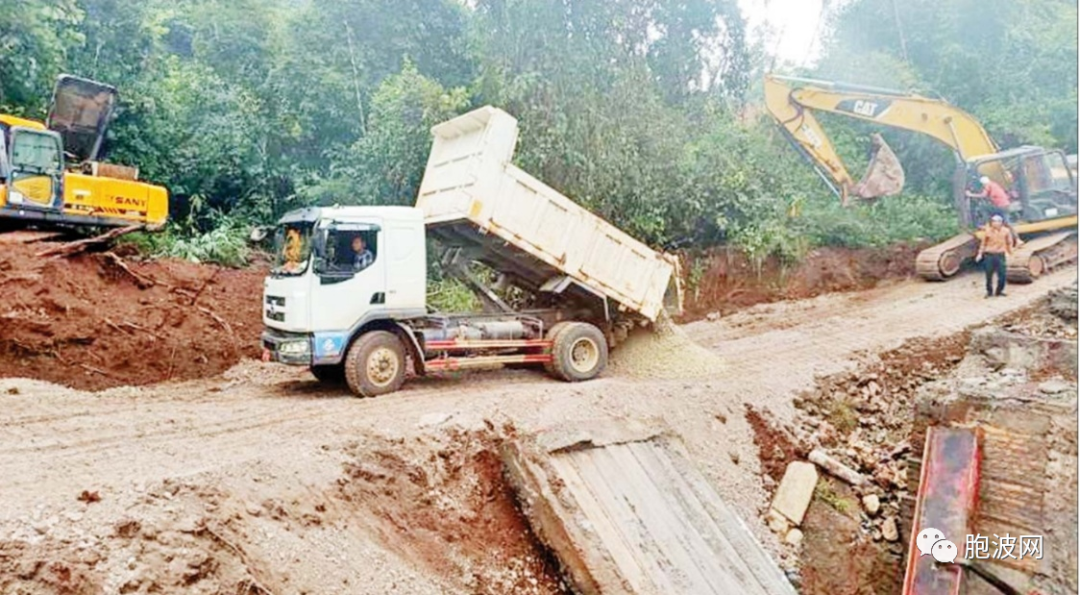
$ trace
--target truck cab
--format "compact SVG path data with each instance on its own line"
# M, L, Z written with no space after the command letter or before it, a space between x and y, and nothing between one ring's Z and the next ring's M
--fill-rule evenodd
M275 262L265 282L263 301L264 345L273 358L284 363L310 365L316 370L341 363L350 338L365 328L393 325L395 321L426 316L426 243L422 211L412 207L349 206L328 208L310 208L292 212L281 219L275 231Z

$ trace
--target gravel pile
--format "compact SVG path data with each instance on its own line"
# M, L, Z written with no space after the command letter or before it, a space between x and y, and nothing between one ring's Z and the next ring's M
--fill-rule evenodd
M662 315L652 327L638 328L631 332L627 339L613 350L611 356L611 367L622 374L638 377L660 379L676 379L697 378L719 375L723 370L723 362L715 353L690 339L683 329Z

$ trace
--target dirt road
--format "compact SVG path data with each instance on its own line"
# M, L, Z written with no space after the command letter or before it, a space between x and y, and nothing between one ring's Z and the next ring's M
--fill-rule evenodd
M613 417L661 420L678 431L699 466L765 541L773 539L757 518L765 497L744 407L767 408L781 418L792 416L790 394L811 385L815 376L847 367L859 353L891 348L908 338L954 332L1030 303L1051 289L1074 282L1075 268L1047 276L1034 285L1010 287L1009 297L984 300L976 274L942 284L907 281L872 290L755 307L716 321L692 323L683 330L719 355L724 365L713 376L692 380L650 380L613 373L581 386L558 383L531 371L501 371L413 381L401 394L361 401L341 390L319 386L303 371L248 361L217 377L180 383L86 393L28 380L0 379L0 566L45 560L25 571L18 588L37 594L36 586L81 579L109 590L181 592L212 592L250 580L252 593L385 593L504 592L509 584L520 592L558 592L536 572L539 563L506 564L533 556L523 544L506 543L502 570L484 566L485 555L430 528L420 533L409 522L419 508L443 515L449 523L485 526L485 509L468 508L461 500L496 498L498 489L462 479L449 462L469 432L497 433L508 423L522 431L557 424L562 420ZM399 466L430 476L414 480L424 490L400 492L405 481L383 476ZM359 480L375 485L360 498L348 490ZM201 548L212 562L177 555ZM99 551L91 565L80 557L89 550ZM49 560L59 560L64 571L50 571ZM476 464L476 456L461 459L465 467ZM132 519L141 530L124 529ZM375 495L386 499L375 509Z

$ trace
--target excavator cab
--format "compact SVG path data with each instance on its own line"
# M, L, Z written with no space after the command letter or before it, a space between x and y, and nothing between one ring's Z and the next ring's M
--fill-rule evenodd
M10 116L0 115L0 203L20 208L41 209L58 209L61 196L63 161L61 139L57 133L47 130L39 123Z
M1064 153L1059 150L1049 150L1039 147L1025 146L972 160L967 165L967 178L969 185L978 185L979 178L986 176L1001 184L1010 194L1013 200L1012 208L1014 221L1023 224L1036 224L1043 221L1054 220L1077 214L1077 182ZM986 201L968 201L967 208L963 210L968 216L967 224L981 225L989 218Z

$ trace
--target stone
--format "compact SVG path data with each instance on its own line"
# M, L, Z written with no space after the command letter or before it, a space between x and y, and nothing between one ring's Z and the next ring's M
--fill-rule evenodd
M892 517L888 517L884 522L882 526L882 534L884 539L889 542L897 542L899 539L899 532L896 519Z
M1045 394L1055 394L1067 392L1072 392L1075 390L1072 384L1063 380L1057 379L1053 379L1040 383L1038 387L1039 391Z
M870 516L875 516L880 510L880 500L878 496L873 494L870 494L863 497L862 500L863 507Z
M800 529L796 528L792 528L787 534L785 538L785 542L793 546L798 546L803 539L803 533Z
M246 507L246 511L250 516L257 517L262 514L262 508L257 505L253 503L249 503Z
M731 461L736 465L738 465L740 461L740 457L738 453L734 451L730 451L729 454Z
M771 507L797 526L801 524L814 492L818 479L818 474L815 465L800 461L796 461L789 464L777 490Z
M713 311L715 312L712 312L708 313L706 317L708 321L713 322L717 321L721 318L721 314L718 312Z

